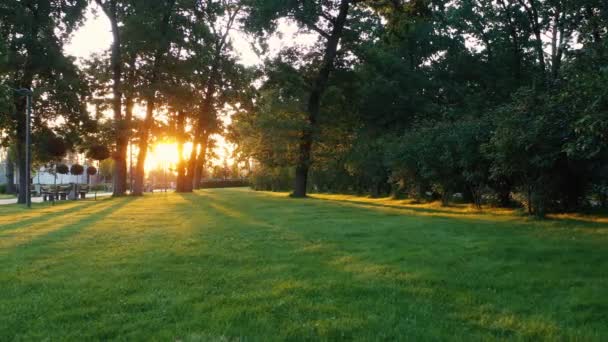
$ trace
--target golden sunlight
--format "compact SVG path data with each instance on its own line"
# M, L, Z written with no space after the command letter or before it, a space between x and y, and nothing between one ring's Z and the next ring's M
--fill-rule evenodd
M178 155L177 143L172 141L164 141L157 143L151 147L146 159L145 168L146 173L158 169L176 169L179 160ZM217 144L213 150L216 157L210 160L212 164L221 164L225 159L230 163L234 162L231 156L234 146L226 141L223 137L215 134L214 138ZM190 156L193 144L189 142L184 145L183 158L187 160ZM134 159L136 158L136 154L134 152Z
M157 169L175 169L179 160L178 154L177 143L173 142L162 142L154 145L146 158L145 168L146 172ZM184 150L183 157L187 159L190 154L192 149L192 143L188 143L184 145Z

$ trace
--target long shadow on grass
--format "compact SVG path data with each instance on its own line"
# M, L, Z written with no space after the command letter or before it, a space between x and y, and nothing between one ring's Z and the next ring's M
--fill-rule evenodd
M50 220L56 217L67 215L78 211L83 209L100 203L100 201L95 202L91 201L88 201L84 203L77 203L72 206L61 211L61 207L66 206L72 203L62 203L57 205L53 207L54 211L48 212L44 212L34 217L26 218L13 222L9 224L5 224L0 227L0 231L7 231L15 229L22 228L26 226L39 223Z
M574 286L584 279L594 279L601 265L583 268L576 266L589 260L588 248L605 255L606 250L589 238L561 241L561 247L537 235L543 228L514 234L514 222L500 222L503 228L493 229L487 223L481 226L469 224L477 220L457 219L451 223L443 217L430 216L423 220L401 221L398 216L381 220L390 227L376 230L372 222L378 218L376 208L349 206L360 210L345 211L343 205L311 200L300 201L268 196L262 201L237 200L243 194L229 193L218 196L212 192L200 192L201 202L208 203L208 208L238 221L243 225L254 225L279 234L289 234L290 238L281 241L299 241L312 251L321 250L328 254L332 262L320 261L343 271L358 268L380 271L380 275L371 277L394 283L399 281L382 275L400 274L401 270L409 269L425 272L404 286L403 290L414 289L409 295L419 298L429 305L445 303L452 310L451 321L456 314L462 321L459 325L465 324L499 337L521 334L527 336L567 335L569 328L583 328L579 325L570 326L566 308L551 314L551 307L564 301L555 299L569 286ZM423 247L432 251L423 257L400 252ZM522 290L532 296L543 296L539 304L531 304L521 297ZM337 216L338 225L323 232L323 219L333 220ZM563 274L570 274L569 284L556 287L547 285L561 280ZM424 221L424 226L409 226L415 230L392 230L387 228L398 228ZM350 227L350 221L356 222L363 215L368 225ZM560 269L545 274L547 260ZM584 293L582 289L568 296L573 300ZM283 213L291 214L288 220L278 219ZM395 253L385 254L386 249L393 249ZM521 227L530 227L522 219ZM537 311L540 304L545 311ZM560 321L559 325L553 321L554 317ZM449 311L445 307L437 311ZM562 253L565 247L569 253ZM451 248L458 250L454 254ZM443 315L434 311L434 315Z
M324 313L318 311L324 302L339 303L342 307L335 307L334 315L349 317L349 309L356 305L356 298L389 298L389 305L386 310L397 314L391 318L395 324L401 323L399 316L416 315L416 308L432 312L432 316L418 328L419 337L424 337L424 329L434 330L434 322L451 322L452 326L465 325L469 327L462 331L473 329L479 333L504 338L520 333L527 336L542 334L544 329L558 330L555 324L543 319L544 328L530 332L519 331L513 326L493 326L480 324L476 318L466 320L462 316L468 313L476 316L480 309L476 305L483 305L487 307L489 303L476 304L472 308L448 296L469 298L475 294L461 288L451 288L446 291L441 281L422 273L411 273L370 259L369 255L344 251L335 244L325 242L313 233L306 235L299 222L291 222L289 227L269 224L263 214L255 211L246 212L230 203L208 194L198 193L201 198L198 202L191 195L187 198L206 210L210 210L224 217L226 221L237 222L232 227L257 227L258 229L243 231L236 229L231 237L234 244L250 245L252 241L262 245L247 249L242 253L257 254L251 260L260 260L270 264L294 263L288 267L293 269L308 268L313 279L313 284L296 290L308 303L302 303L300 299L293 297L271 296L260 301L279 302L293 300L290 306L297 311L308 311L311 318ZM259 270L256 279L266 279L267 285L263 287L269 289L282 283L296 283L308 280L305 274L300 273L295 277L271 267L267 270ZM524 325L531 318L526 316L518 317L503 307L499 311L487 310L484 314L497 321L504 318L514 319ZM364 319L354 326L339 328L340 332L354 335L370 333ZM320 295L323 299L320 306L310 306L310 302L319 301ZM393 336L389 331L387 338L399 338L399 332L395 331ZM237 258L232 266L243 267ZM348 241L341 241L340 245L348 244ZM269 249L273 251L271 255L266 254ZM318 279L321 274L325 279ZM381 316L382 312L375 312Z
M608 229L608 224L605 223L606 217L600 217L597 220L592 217L579 217L573 216L561 217L561 214L551 215L542 220L538 220L528 216L519 216L515 213L494 213L490 211L464 211L435 208L425 208L408 205L394 205L386 203L381 203L352 199L341 199L317 197L313 195L305 201L313 202L318 201L328 202L337 205L348 207L364 209L387 213L388 211L416 216L444 218L465 220L471 222L477 221L496 222L510 222L516 224L528 224L532 222L542 224L547 227L571 229L578 229L582 231L589 230L595 231ZM262 196L267 200L279 201L290 200L304 202L300 199L292 199L285 196L269 196L264 192L252 192L253 196Z
M99 211L93 212L77 221L62 225L45 234L36 237L24 243L12 248L12 254L22 257L26 257L31 255L35 255L49 251L52 244L59 242L77 233L81 230L86 228L103 219L110 214L134 200L134 198L127 198L114 199L106 201L114 201L116 202Z
M522 221L526 219L531 219L531 217L525 216L520 217L513 213L507 213L499 214L488 211L481 210L477 211L464 211L434 208L428 208L418 207L411 205L394 205L386 203L380 203L351 199L341 199L317 197L313 195L313 199L332 202L337 202L360 207L371 207L386 208L412 212L414 214L419 213L425 216L433 216L451 218L457 218L460 216L466 216L467 219L484 220L495 220L503 217L503 221ZM560 213L556 215L550 215L540 222L555 223L563 223L568 226L579 225L583 225L586 227L576 227L579 228L608 229L608 224L600 221L607 219L603 217L598 221L591 217L590 218L573 216L569 217L560 217Z

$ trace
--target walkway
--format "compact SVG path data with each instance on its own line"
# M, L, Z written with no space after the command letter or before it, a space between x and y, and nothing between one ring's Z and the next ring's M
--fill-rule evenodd
M6 199L0 200L0 205L4 205L15 204L17 203L17 198L12 198L14 199ZM32 203L42 203L42 197L32 197ZM103 193L97 193L97 197L110 196L113 194L109 192L105 192ZM94 198L95 194L94 193L90 193L86 195L86 198Z

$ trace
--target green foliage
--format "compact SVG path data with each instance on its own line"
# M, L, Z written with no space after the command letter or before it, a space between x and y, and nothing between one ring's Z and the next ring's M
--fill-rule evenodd
M84 172L85 171L83 166L79 164L72 164L70 168L70 172L72 175L76 175L78 176L83 174Z
M91 146L87 152L86 157L94 160L101 161L109 158L110 157L110 153L109 149L105 146L96 144L96 145Z
M68 148L65 141L62 137L56 135L52 130L45 128L33 133L34 142L33 145L34 157L36 162L43 164L60 160L67 154Z
M313 159L309 189L321 192L353 192L380 195L410 196L418 200L440 199L447 205L455 193L479 207L485 202L510 207L514 198L520 199L531 214L543 216L548 212L581 210L591 205L606 204L608 157L608 97L605 86L608 82L608 32L608 8L600 1L481 1L459 0L446 5L439 1L378 1L359 6L352 13L328 88L322 99L320 121L314 132ZM306 101L301 97L309 90L319 65L319 53L296 48L282 51L277 59L266 61L267 76L252 114L235 117L233 140L239 143L239 153L243 159L252 158L263 165L258 188L268 189L274 171L294 167L301 135L295 134ZM250 19L266 17L271 28L279 16L292 16L303 28L314 31L312 24L323 25L319 9L338 2L311 3L309 8L298 2L267 2Z
M99 171L98 169L99 174L103 177L110 178L112 178L113 174L114 167L114 163L113 159L109 158L104 160L99 163Z
M250 176L250 184L253 189L263 191L286 191L290 189L293 183L294 177L294 173L292 169L285 167L275 167L273 168L262 165L259 167L255 167Z
M93 166L88 166L86 170L87 175L92 176L97 174L97 168L96 168Z
M55 169L56 173L64 175L67 175L70 171L69 167L67 165L63 164L59 164L55 166Z

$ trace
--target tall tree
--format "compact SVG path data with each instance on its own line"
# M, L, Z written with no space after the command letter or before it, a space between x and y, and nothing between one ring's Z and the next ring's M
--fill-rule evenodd
M156 108L157 93L164 63L164 58L168 51L171 45L171 39L175 37L171 31L171 19L175 11L175 0L167 0L152 6L148 3L140 3L136 10L139 16L148 18L148 20L138 22L143 26L139 28L141 43L149 44L150 49L144 50L148 55L145 79L147 84L144 90L144 99L146 102L146 114L142 125L139 129L139 149L135 173L133 189L133 195L142 195L144 190L145 170L145 163L148 151L149 141L149 134L154 121L154 112ZM159 12L162 14L160 21L155 20ZM159 34L149 34L156 31Z
M66 129L78 127L77 122L87 121L87 115L83 102L85 91L81 75L74 65L73 60L64 55L63 46L73 32L81 22L87 4L87 0L55 1L36 0L38 1L3 1L0 5L0 35L6 43L6 54L3 74L0 78L8 86L15 89L22 88L31 89L35 88L34 107L36 115L33 120L34 127L48 124L59 116L65 117ZM24 171L26 162L25 149L26 122L25 118L26 102L23 96L15 94L12 100L12 110L8 132L11 143L15 146L19 175L19 203L25 203L26 198L25 185L29 181Z
M112 79L112 107L114 123L114 130L116 142L115 151L113 154L114 164L113 179L113 196L122 196L126 193L127 187L127 151L129 136L128 127L131 121L122 114L123 88L122 84L123 76L122 32L121 27L127 15L128 1L116 0L94 0L96 2L110 21L113 40L111 49L110 64Z

